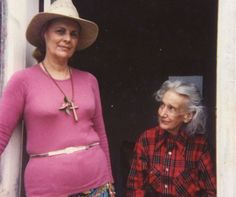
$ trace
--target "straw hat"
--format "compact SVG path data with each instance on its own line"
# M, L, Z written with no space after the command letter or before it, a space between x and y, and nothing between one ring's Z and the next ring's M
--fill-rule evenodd
M91 21L81 18L80 17L78 12L71 0L57 0L52 3L47 11L39 13L33 17L27 28L26 35L27 40L33 45L37 47L42 45L41 32L43 25L49 21L56 18L64 17L75 20L79 23L81 28L79 42L77 50L81 50L86 48L93 44L95 41L97 37L98 33L98 28L97 24Z

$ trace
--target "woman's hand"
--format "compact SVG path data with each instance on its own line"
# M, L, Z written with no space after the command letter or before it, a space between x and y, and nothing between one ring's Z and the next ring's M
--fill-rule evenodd
M108 188L110 196L111 197L115 197L116 191L115 193L115 189L113 183L108 183Z

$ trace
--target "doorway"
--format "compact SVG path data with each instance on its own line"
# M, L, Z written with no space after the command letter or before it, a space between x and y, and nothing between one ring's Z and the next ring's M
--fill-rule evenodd
M78 53L74 63L79 68L93 73L99 80L104 117L110 146L112 165L118 196L124 196L126 179L128 171L127 164L127 160L135 140L145 129L156 125L155 108L155 102L152 95L169 76L202 76L203 80L203 94L204 102L208 109L208 133L211 145L215 148L216 136L215 132L216 124L215 110L216 102L216 51L217 29L217 1L203 0L194 1L184 0L175 1L169 0L122 0L118 1L100 0L82 0L78 1L74 0L73 2L79 9L80 16L96 22L100 29L98 39L92 47Z

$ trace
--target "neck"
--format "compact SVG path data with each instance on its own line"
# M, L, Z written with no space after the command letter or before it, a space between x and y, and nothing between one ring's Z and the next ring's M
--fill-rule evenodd
M62 63L50 61L51 60L44 59L42 62L42 63L44 67L41 68L47 73L45 69L46 68L47 70L54 79L62 80L69 79L70 77L70 73L69 69L70 69L67 63L67 62Z
M179 129L177 130L167 130L171 135L175 136L179 133Z

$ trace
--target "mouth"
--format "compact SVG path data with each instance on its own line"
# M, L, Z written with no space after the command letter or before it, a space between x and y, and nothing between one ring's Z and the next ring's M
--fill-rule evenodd
M160 117L159 119L159 123L166 124L170 123L169 122L169 121L161 119Z
M68 46L59 46L60 49L68 51L72 48Z

